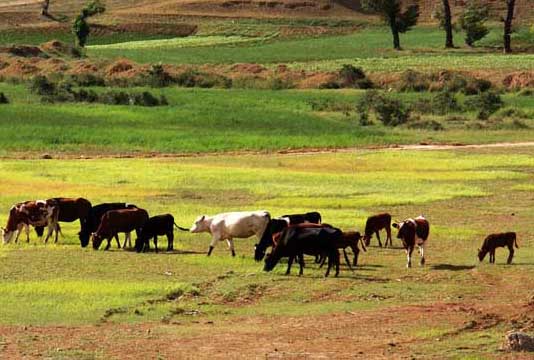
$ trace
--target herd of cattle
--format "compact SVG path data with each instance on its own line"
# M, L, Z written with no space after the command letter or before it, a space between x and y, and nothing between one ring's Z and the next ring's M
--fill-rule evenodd
M107 241L106 250L110 249L112 238L116 240L118 248L122 248L117 234L125 233L123 248L131 247L131 232L135 231L137 236L134 247L137 252L144 252L150 249L150 239L158 252L157 237L166 235L168 242L167 251L173 250L174 228L193 233L209 232L212 238L207 255L210 256L217 242L226 240L231 253L235 257L234 238L248 238L255 235L259 241L255 246L254 259L259 262L265 258L264 271L271 271L283 257L288 258L288 265L286 274L290 274L291 266L295 259L299 262L301 275L304 267L304 255L313 255L322 267L328 259L328 266L325 276L329 275L331 268L335 265L337 277L339 273L339 250L342 250L349 269L351 265L345 250L350 247L354 255L352 265L357 266L360 243L364 252L369 245L372 237L376 234L379 246L382 247L379 232L385 229L387 237L384 246L392 246L391 227L398 229L397 238L401 240L407 256L407 267L411 267L412 251L418 246L421 266L425 264L425 245L430 233L429 221L423 216L392 223L392 218L387 212L372 216L367 219L363 236L356 231L344 232L331 225L323 223L321 214L317 212L289 215L273 219L268 211L256 211L223 213L213 216L201 216L197 218L190 229L178 226L171 214L167 214L150 217L147 211L132 204L122 203L105 203L93 206L86 198L55 198L46 200L28 201L16 204L10 210L6 228L2 228L4 244L8 244L16 233L15 243L24 229L29 243L30 226L34 227L37 234L42 238L47 227L46 243L55 232L55 243L61 230L59 222L73 222L79 219L81 228L78 234L81 246L86 247L91 240L93 248L97 250L105 239ZM514 246L518 247L515 232L488 235L478 253L478 257L481 262L489 252L491 264L495 262L495 248L500 247L508 247L509 251L508 263L511 263L514 253ZM266 257L268 247L273 248Z

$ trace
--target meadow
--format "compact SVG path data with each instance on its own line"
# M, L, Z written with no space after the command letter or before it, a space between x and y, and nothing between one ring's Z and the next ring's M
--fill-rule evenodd
M330 330L316 335L323 342L330 333L341 345L330 350L339 356L359 349L368 355L460 357L474 355L495 357L504 332L517 325L510 320L532 294L529 286L534 258L530 220L533 216L531 184L533 180L534 158L530 148L441 151L363 150L340 154L216 156L189 158L55 160L3 160L1 164L0 222L4 223L10 206L19 200L57 196L84 196L94 203L119 200L135 203L153 214L172 212L181 226L189 226L198 215L230 210L267 209L275 216L314 209L322 212L324 221L346 229L362 229L367 215L388 209L396 219L425 213L432 225L427 267L405 270L405 256L395 238L393 250L370 246L354 273L343 266L340 278L322 279L323 273L309 258L303 277L284 275L284 263L268 274L252 258L254 239L236 240L237 258L232 258L223 242L209 259L205 257L210 237L177 232L176 252L139 254L114 248L107 252L80 248L76 235L78 224L64 224L59 244L41 245L32 232L32 242L0 246L0 281L3 303L0 318L4 344L18 343L19 354L39 354L53 358L76 355L88 358L110 358L143 339L142 353L150 357L194 356L194 344L219 348L229 334L261 337L264 331L279 333L290 318L296 329L314 319ZM497 252L497 265L477 264L476 250L486 233L516 229L520 244L513 266L504 266L504 251ZM362 325L349 319L375 317L376 322L393 312L400 317L379 327L390 336L378 336L365 346L356 340ZM227 349L228 354L258 356L270 351L263 346L249 349L243 344ZM486 327L465 328L469 321L480 322L489 317L499 319ZM305 351L307 345L280 345L280 351ZM98 339L110 331L114 334L113 344ZM160 348L158 341L173 338L172 345ZM147 334L128 335L139 325ZM72 339L64 342L64 331L71 333ZM427 309L429 317L423 316L416 308ZM317 354L329 351L312 346ZM395 350L388 344L391 340L399 344ZM160 247L164 248L167 241L160 239ZM24 340L33 336L31 346Z
M503 95L505 105L526 113L526 130L507 127L490 128L486 131L444 122L445 131L417 130L404 127L391 128L380 125L360 126L355 109L357 101L365 93L360 90L286 90L282 91L241 89L189 89L177 88L149 89L156 94L164 94L170 102L169 106L150 108L85 104L41 104L40 97L30 93L25 85L0 84L0 90L11 100L11 104L0 105L0 147L2 156L38 156L44 154L79 156L162 153L187 154L232 151L275 151L291 149L352 147L357 146L404 144L424 142L447 143L483 143L505 141L521 141L532 137L533 106L531 97L513 94ZM406 93L395 95L407 102L413 102L431 94ZM316 104L337 104L340 109L318 108ZM148 89L137 88L132 90L140 91Z

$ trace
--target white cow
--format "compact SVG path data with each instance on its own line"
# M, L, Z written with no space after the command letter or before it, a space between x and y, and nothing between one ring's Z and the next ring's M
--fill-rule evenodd
M248 238L255 235L260 241L268 225L271 217L268 211L253 211L251 212L235 212L223 213L212 216L201 216L196 219L190 231L192 233L198 233L207 232L212 235L212 240L207 255L210 256L214 247L218 241L226 240L233 257L235 255L235 251L233 242L233 238Z

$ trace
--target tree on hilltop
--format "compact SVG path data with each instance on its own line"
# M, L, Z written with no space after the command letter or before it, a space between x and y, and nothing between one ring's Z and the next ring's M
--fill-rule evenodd
M379 14L390 27L393 37L393 45L396 50L401 50L400 39L400 34L405 33L410 30L416 25L419 15L419 6L416 4L408 5L403 12L402 1L400 0L362 0L362 5L363 9Z

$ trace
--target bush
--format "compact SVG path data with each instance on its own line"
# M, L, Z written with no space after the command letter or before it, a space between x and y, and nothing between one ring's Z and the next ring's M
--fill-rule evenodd
M478 95L474 96L467 100L465 104L468 109L478 111L477 118L481 120L487 120L491 114L495 113L498 110L503 106L503 102L501 97L498 93L492 92L485 92Z
M130 96L125 92L121 91L119 92L109 91L104 93L99 96L99 102L110 105L129 105L131 104L130 100Z
M175 81L178 85L184 87L193 87L210 88L214 87L231 88L232 86L232 80L228 78L221 75L204 73L194 70L188 70L178 75Z
M511 108L505 108L496 112L495 116L497 117L504 118L517 118L528 119L529 115L522 110L521 109Z
M406 70L408 71L403 72L399 81L398 86L400 91L411 91L418 92L427 91L430 86L430 81L429 77L422 73L411 70Z
M439 115L444 115L448 113L457 111L462 110L458 102L456 97L454 93L448 92L440 92L433 96L431 101L432 107L432 113Z
M471 0L463 13L459 16L459 24L461 29L466 33L465 38L465 43L469 46L473 46L475 42L479 41L487 35L489 31L485 24L489 16L489 10L487 5L483 5Z
M534 94L534 89L528 88L522 90L517 94L520 96L533 96Z
M0 104L8 104L9 102L9 100L3 92L0 92Z
M490 90L492 86L491 82L487 80L474 78L475 77L466 76L462 74L453 72L446 71L439 74L440 82L442 85L440 90L448 92L461 92L467 95L473 95Z
M327 98L328 99L316 99L309 101L309 103L313 111L330 112L342 112L347 113L353 111L353 106L349 103Z
M99 86L105 86L105 81L103 77L94 74L88 73L84 73L80 74L74 74L69 76L68 80L78 86L86 87Z
M369 89L373 87L372 83L367 77L363 70L354 66L349 64L344 64L339 72L339 76L341 80L340 87L354 88L363 89Z
M143 84L151 87L155 87L159 88L169 86L174 80L170 74L163 68L162 64L153 64L149 70L147 74L142 75L142 80Z
M422 120L410 121L407 125L407 127L413 129L426 130L439 131L444 130L444 128L442 124L435 120L430 119L426 120Z
M160 105L160 101L153 95L149 92L146 91L139 94L134 94L132 97L132 101L134 105L151 107Z
M282 79L278 77L272 77L267 80L268 88L272 90L281 90L294 88L294 86L293 82L287 79Z
M390 98L375 91L368 91L363 97L357 105L357 109L360 115L360 122L368 122L368 114L370 110L374 111L378 119L386 126L397 126L406 123L410 118L410 110L401 102L399 100Z
M50 95L54 95L56 92L56 85L48 80L45 76L39 75L32 78L29 83L29 88L32 93L37 94L43 96Z

